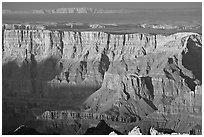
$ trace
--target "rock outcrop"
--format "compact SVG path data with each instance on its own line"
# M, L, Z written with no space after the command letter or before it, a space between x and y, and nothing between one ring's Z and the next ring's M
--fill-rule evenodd
M90 112L96 112L119 116L136 116L141 119L151 114L155 117L162 114L166 116L186 113L193 117L201 117L201 107L202 63L202 42L200 34L187 32L177 33L166 36L158 34L147 34L143 33L127 34L113 34L102 32L83 32L61 31L37 30L3 30L3 42L2 47L3 61L3 95L9 96L11 92L17 95L39 93L45 90L44 84L57 85L77 85L101 86L101 88L91 95L83 104L83 108ZM45 68L39 65L45 63ZM20 68L17 72L15 67ZM8 67L9 63L12 67Z
M107 57L108 56L111 63L110 64L108 69L105 73L102 87L86 100L85 105L95 111L105 112L114 107L118 113L125 105L127 110L131 110L134 115L137 110L134 110L131 105L132 104L141 99L147 99L151 105L148 106L156 105L158 112L165 113L169 110L171 114L181 111L177 109L186 109L187 112L198 114L201 112L201 107L197 101L201 101L202 98L198 99L201 93L201 81L202 83L201 74L201 40L199 35L190 33L181 33L168 36L138 34L132 35L134 40L130 42L131 37L128 37L120 35L118 36L123 38L123 41L119 42L122 45L118 46L116 42L115 45L116 49L112 51L112 57L109 49ZM112 38L108 44L110 49L112 48ZM192 110L190 108L194 106Z
M142 135L141 130L140 132L140 128L138 128L137 126L135 127L130 131L129 131L128 135Z
M117 134L113 131L108 135L119 135Z
M51 121L54 120L67 120L71 119L78 120L103 120L115 122L122 123L128 123L135 122L139 120L138 117L131 117L117 116L104 114L98 113L83 112L79 112L67 110L64 110L60 111L46 111L41 115L35 116L38 118L36 119L43 120Z
M112 128L103 120L101 120L96 127L92 127L87 130L85 134L86 135L108 135L112 132L114 132L119 135L121 135L123 134L118 131Z

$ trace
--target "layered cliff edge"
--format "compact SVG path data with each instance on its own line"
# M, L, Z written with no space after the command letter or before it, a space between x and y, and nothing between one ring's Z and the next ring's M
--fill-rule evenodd
M45 85L60 86L60 85L71 86L100 86L100 89L87 98L82 107L84 111L103 113L113 115L132 116L141 118L148 117L157 117L163 115L170 117L171 116L184 113L190 116L201 118L202 106L202 93L201 89L202 81L202 39L200 34L188 32L176 33L171 35L165 36L158 34L134 33L136 34L113 34L102 32L83 32L61 31L39 30L3 30L2 52L3 56L2 60L3 64L3 96L30 94L44 92L46 89ZM49 96L49 89L45 92ZM41 66L45 62L46 67Z

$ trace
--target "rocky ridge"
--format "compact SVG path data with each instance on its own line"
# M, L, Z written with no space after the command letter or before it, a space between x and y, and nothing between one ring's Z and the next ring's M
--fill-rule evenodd
M92 24L76 22L69 22L71 23L65 22L50 22L48 23L40 24L36 23L32 24L27 23L21 24L4 24L2 25L2 29L7 30L47 30L45 29L50 30L73 29L78 29L78 30L86 28L87 29L93 29L112 28L119 28L124 25L120 24ZM202 26L197 24L185 25L178 25L180 24L174 25L164 23L154 24L155 23L143 24L139 23L137 24L130 24L129 28L131 25L133 26L140 29L147 29L158 30L165 31L163 30L186 31L194 31L202 29Z

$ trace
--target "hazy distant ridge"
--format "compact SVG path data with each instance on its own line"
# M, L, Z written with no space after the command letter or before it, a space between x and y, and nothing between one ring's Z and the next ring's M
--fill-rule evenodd
M163 12L164 10L164 9L146 9L108 9L94 8L90 8L84 7L78 8L75 7L71 8L65 8L49 9L32 10L26 11L18 11L6 10L2 10L2 14L70 14L75 13L79 14L84 13L88 14L89 13L96 14L100 14L117 13L133 13L139 11L152 11ZM185 11L183 10L192 11L196 11L199 9L195 9L194 8L190 9L165 9L166 12L167 10L170 11L180 10Z
M107 9L91 8L59 8L57 9L43 9L39 10L23 11L19 11L3 10L2 13L5 14L54 14L58 13L63 14L80 13L92 13L96 14L101 13L117 13L132 12L135 10L111 10Z

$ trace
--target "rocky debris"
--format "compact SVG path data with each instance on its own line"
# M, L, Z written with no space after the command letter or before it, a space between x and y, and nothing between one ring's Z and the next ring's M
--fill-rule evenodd
M156 129L152 127L150 127L149 131L149 135L188 135L190 134L182 133L176 133L174 130L162 128L163 129ZM128 135L145 135L140 131L141 129L137 126L136 126L130 131L129 131Z
M169 129L157 129L157 130L152 127L150 129L150 135L188 135L190 134L182 133L177 133L173 130Z
M113 131L108 135L119 135L117 134Z
M171 133L175 134L175 131L169 129L165 129L164 131L164 129L160 129L160 130L159 132L157 128L157 130L152 127L150 129L150 134L152 135L156 135L169 134L173 134Z
M128 135L142 135L142 134L139 127L135 126L137 127L135 127L130 131L129 131Z
M158 135L159 134L158 131L151 127L150 130L150 134L153 135Z
M107 123L103 120L101 120L96 127L92 127L87 130L85 134L86 135L108 135L112 132L114 132L119 135L123 134L121 133L120 132L115 130L107 125Z

